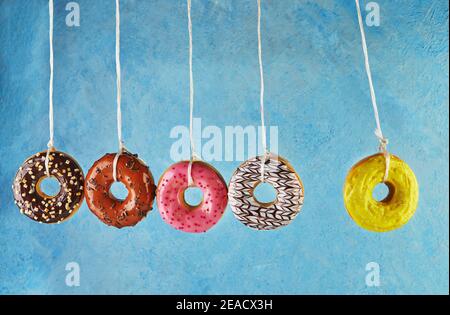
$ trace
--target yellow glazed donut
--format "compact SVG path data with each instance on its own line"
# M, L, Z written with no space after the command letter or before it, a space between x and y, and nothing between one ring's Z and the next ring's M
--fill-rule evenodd
M390 163L388 180L385 183L389 189L388 195L384 200L378 201L373 198L373 189L379 184L383 182L386 164L384 155L380 153L368 157L362 160L352 167L347 176L344 188L344 200L346 208L349 214L358 225L367 230L378 232L386 232L399 228L408 222L415 212L417 207L419 196L418 184L415 175L408 165L396 156L390 154Z

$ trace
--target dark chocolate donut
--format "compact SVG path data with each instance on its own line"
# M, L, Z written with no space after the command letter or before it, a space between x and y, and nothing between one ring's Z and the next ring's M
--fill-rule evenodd
M49 168L50 176L56 178L60 185L60 190L56 196L47 196L40 188L41 181L47 177L45 166L45 161L47 152L43 151L28 158L20 167L16 175L12 186L15 202L23 214L36 221L42 223L59 223L66 220L78 210L82 203L84 196L84 176L81 168L75 160L65 153L57 151L50 152L49 157Z
M116 153L111 153L107 154L93 164L87 175L85 184L86 200L89 209L105 224L119 228L136 225L140 221L151 211L156 189L153 177L148 167L134 155L126 152L120 155L117 164L117 180L123 183L128 191L128 197L124 200L120 200L114 197L110 192L110 187L114 183L113 174L113 164Z

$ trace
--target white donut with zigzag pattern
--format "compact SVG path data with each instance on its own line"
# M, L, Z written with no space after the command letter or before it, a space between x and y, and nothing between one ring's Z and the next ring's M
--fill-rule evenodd
M290 164L284 159L278 156L271 154L266 160L265 164L264 181L273 186L277 194L276 198L273 202L267 203L259 202L254 195L254 190L261 182L261 156L250 159L241 164L235 172L230 180L228 196L231 208L236 218L249 227L260 230L273 230L287 225L297 216L303 204L304 196L304 192L303 185L298 175Z

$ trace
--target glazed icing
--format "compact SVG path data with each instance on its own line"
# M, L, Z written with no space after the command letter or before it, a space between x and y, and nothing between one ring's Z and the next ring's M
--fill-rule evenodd
M89 208L98 218L106 224L119 228L133 226L139 222L152 210L152 206L155 195L155 188L153 177L148 167L137 156L127 152L120 155L117 165L117 180L124 184L128 191L128 197L124 200L120 200L114 197L110 192L111 185L114 183L113 174L113 163L116 153L111 153L107 154L93 164L86 177L85 185L86 201Z
M205 232L214 226L221 218L225 210L228 201L226 184L221 176L213 167L206 163L198 161L194 162L192 166L192 175L194 186L200 188L203 194L203 200L198 206L191 206L186 203L184 199L184 191L189 188L187 174L189 163L187 160L171 165L165 172L161 178L157 190L157 203L161 216L165 222L177 229L185 232L196 233Z
M344 187L344 200L346 208L349 214L358 225L367 230L378 232L384 232L396 229L407 223L414 214L418 204L419 192L418 184L415 175L408 165L396 156L391 155L390 162L389 176L386 183L389 189L389 194L384 200L378 201L372 197L373 190L378 184L382 183L385 172L385 157L381 154L375 154L360 161L351 169L347 177Z

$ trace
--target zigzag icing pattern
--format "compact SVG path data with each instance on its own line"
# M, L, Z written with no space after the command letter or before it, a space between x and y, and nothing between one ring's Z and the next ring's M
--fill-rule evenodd
M260 183L261 175L261 157L256 157L246 161L240 165L233 175L230 182L228 195L231 208L236 218L249 227L260 230L273 230L288 225L296 216L299 212L303 204L304 194L303 186L297 174L287 162L282 158L271 154L265 163L265 182L272 185L278 194L275 202L271 204L262 204L257 201L253 195L254 188Z

